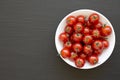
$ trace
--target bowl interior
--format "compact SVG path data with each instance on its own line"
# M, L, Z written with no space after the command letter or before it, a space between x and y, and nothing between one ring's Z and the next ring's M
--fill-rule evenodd
M66 18L71 15L76 16L80 15L84 15L84 16L88 17L90 14L95 13L99 14L100 18L100 21L105 24L109 25L112 29L112 32L110 36L108 36L109 46L107 49L105 49L99 57L99 60L97 64L95 65L90 65L87 61L85 64L82 68L78 68L81 69L89 69L94 68L104 63L110 56L111 55L114 48L115 42L115 33L112 25L108 19L100 13L96 11L87 9L80 9L82 10L77 10L73 12L72 12L65 17L63 19L58 26L57 31L56 29L55 40L55 44L59 55L62 48L63 48L63 44L59 39L60 32L61 34L64 30L64 28L66 24ZM65 59L60 56L65 62L73 67L77 68L74 63L75 62L70 61L69 59Z

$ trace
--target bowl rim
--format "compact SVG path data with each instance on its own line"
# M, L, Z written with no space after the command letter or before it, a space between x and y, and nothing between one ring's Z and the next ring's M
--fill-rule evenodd
M115 31L114 30L113 26L107 17L106 17L101 13L95 10L89 9L80 9L73 11L69 13L65 16L63 17L61 21L60 21L58 25L55 33L55 44L57 51L58 55L60 55L61 59L66 63L71 66L77 69L92 69L98 67L104 63L109 59L112 54L115 47L116 39ZM114 44L110 54L108 58L106 58L106 60L99 64L98 65L87 68L82 68L84 67L80 68L76 67L77 66L72 66L72 65L65 61L65 59L61 56L57 47L57 38L59 37L56 36L57 34L58 28L64 20L65 19L69 16L74 13L79 12L80 11L87 11L94 12L98 14L104 18L110 25L112 29L114 38Z

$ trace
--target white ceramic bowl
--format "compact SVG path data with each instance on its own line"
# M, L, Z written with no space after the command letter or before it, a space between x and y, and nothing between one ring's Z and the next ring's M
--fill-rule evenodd
M90 65L87 61L85 64L82 68L78 68L79 69L91 69L96 67L104 63L110 56L111 55L115 45L115 34L112 24L110 22L105 16L98 12L93 10L85 9L79 9L81 10L77 10L72 12L71 13L64 17L58 26L57 31L56 29L55 40L55 44L59 55L62 48L63 48L63 44L62 43L59 39L60 32L61 34L64 30L64 28L66 24L66 18L71 15L75 16L82 15L87 16L87 18L90 14L95 13L99 14L100 18L100 20L101 22L106 24L110 26L112 28L112 32L110 36L108 36L109 46L107 49L105 49L99 57L99 60L97 64L95 65ZM65 59L61 57L63 56L60 56L65 62L71 66L77 68L76 66L75 66L74 62L73 62L68 59Z

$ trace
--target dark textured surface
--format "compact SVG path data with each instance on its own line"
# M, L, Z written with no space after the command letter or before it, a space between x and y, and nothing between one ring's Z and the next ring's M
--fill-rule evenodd
M120 0L68 0L0 0L0 80L114 80L119 80L120 78L120 48L119 50L120 45L119 40L120 42L120 24L119 20L120 14L119 7L120 9ZM83 9L81 8L87 8L96 10L102 13L110 20L114 27L114 29L116 33L116 45L112 55L105 63L97 68L90 70L81 70L75 69L71 67L68 65L57 56L57 53L54 42L55 31L58 25L62 18L72 11L79 9Z

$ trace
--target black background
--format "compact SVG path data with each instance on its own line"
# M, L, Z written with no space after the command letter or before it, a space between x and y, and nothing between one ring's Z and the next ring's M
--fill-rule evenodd
M119 11L120 5L120 0L0 0L0 80L114 80L119 80L120 78L120 63L119 59L120 55L120 48L119 50L120 45L119 40L120 42L120 24L119 20L120 16L120 9ZM104 14L111 22L113 24L116 35L116 43L115 48L111 57L102 65L94 69L88 70L79 70L71 67L64 62L57 54L54 41L55 33L57 27L62 18L72 11L80 9L86 9L86 8L95 10L99 12Z

